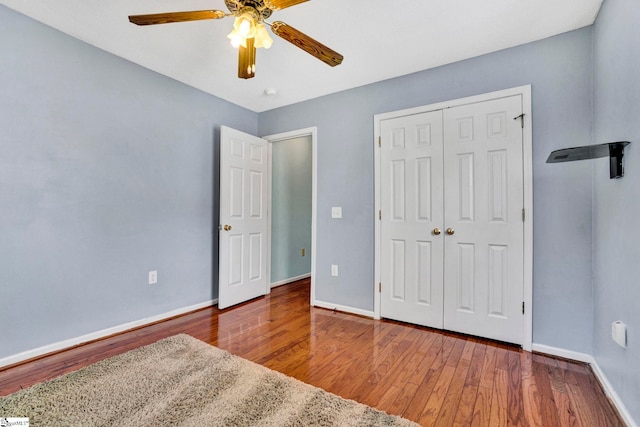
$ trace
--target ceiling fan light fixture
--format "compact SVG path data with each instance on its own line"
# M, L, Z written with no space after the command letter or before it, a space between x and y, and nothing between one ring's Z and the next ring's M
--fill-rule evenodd
M238 32L239 35L245 38L252 38L255 34L256 26L255 21L251 15L247 14L243 14L235 19L234 24L234 30Z
M229 38L232 46L236 48L241 47L247 47L246 40L255 37L256 31L259 21L259 14L253 7L243 7L238 13L234 21L233 29L227 37Z
M263 48L268 49L273 45L273 40L268 33L267 29L265 27L262 23L256 24L255 37L255 48Z
M246 38L241 36L235 28L226 37L230 39L230 41L231 45L235 48L239 48L240 46L245 47L246 47Z

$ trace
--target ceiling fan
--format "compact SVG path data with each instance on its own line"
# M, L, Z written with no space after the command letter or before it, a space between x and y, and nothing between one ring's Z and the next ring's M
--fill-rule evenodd
M281 21L270 23L265 20L271 16L272 12L302 3L309 0L224 0L229 13L218 10L206 10L137 15L129 15L129 21L137 25L149 25L200 20L219 19L229 16L235 16L233 31L227 36L233 46L239 48L238 77L248 79L255 76L255 66L256 48L269 48L273 41L266 30L264 24L268 25L273 33L286 40L327 64L333 67L342 63L343 59L342 55L294 28Z

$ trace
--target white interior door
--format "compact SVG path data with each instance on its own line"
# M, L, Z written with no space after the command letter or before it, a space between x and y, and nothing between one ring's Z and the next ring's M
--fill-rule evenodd
M381 316L437 328L443 328L443 236L439 230L443 223L443 141L442 110L390 119L381 122L381 180L382 184L381 199Z
M268 293L267 261L267 235L268 221L267 212L268 144L266 140L226 127L222 125L220 139L221 150L220 165L220 219L219 242L219 308L225 308Z
M513 96L505 98L451 108L444 111L444 161L445 203L445 252L444 329L515 343L522 343L523 323L523 263L524 255L523 190L523 133L520 120L513 120L522 113L522 96Z

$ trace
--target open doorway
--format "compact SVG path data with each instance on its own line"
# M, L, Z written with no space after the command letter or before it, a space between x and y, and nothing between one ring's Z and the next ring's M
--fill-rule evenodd
M314 284L315 269L316 213L316 128L309 128L265 137L269 144L269 215L270 221L269 238L270 250L268 250L267 273L271 288L311 277L311 305L315 300Z

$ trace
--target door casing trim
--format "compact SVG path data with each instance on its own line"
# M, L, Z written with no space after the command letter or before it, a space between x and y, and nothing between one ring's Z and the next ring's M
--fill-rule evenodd
M267 240L268 249L267 252L267 274L270 279L271 275L271 223L272 219L271 215L272 209L272 143L280 141L308 136L311 138L312 150L312 217L311 226L312 230L311 247L311 264L310 287L310 302L311 306L315 306L315 292L317 233L317 127L305 128L261 137L269 143L268 148L268 179L267 192L268 206L267 210L269 227L268 225ZM271 290L270 285L267 294Z
M518 95L522 96L523 126L523 193L524 197L523 204L525 211L523 261L523 296L525 307L525 312L523 316L523 335L522 348L527 351L532 350L533 309L533 219L532 130L531 85L526 85L493 92L452 100L406 109L374 115L374 135L375 205L374 214L375 228L374 297L374 318L380 319L381 307L381 300L378 288L381 278L381 228L381 224L378 218L378 213L381 209L380 193L381 189L380 152L378 141L381 136L380 127L382 121L390 119L444 109Z

